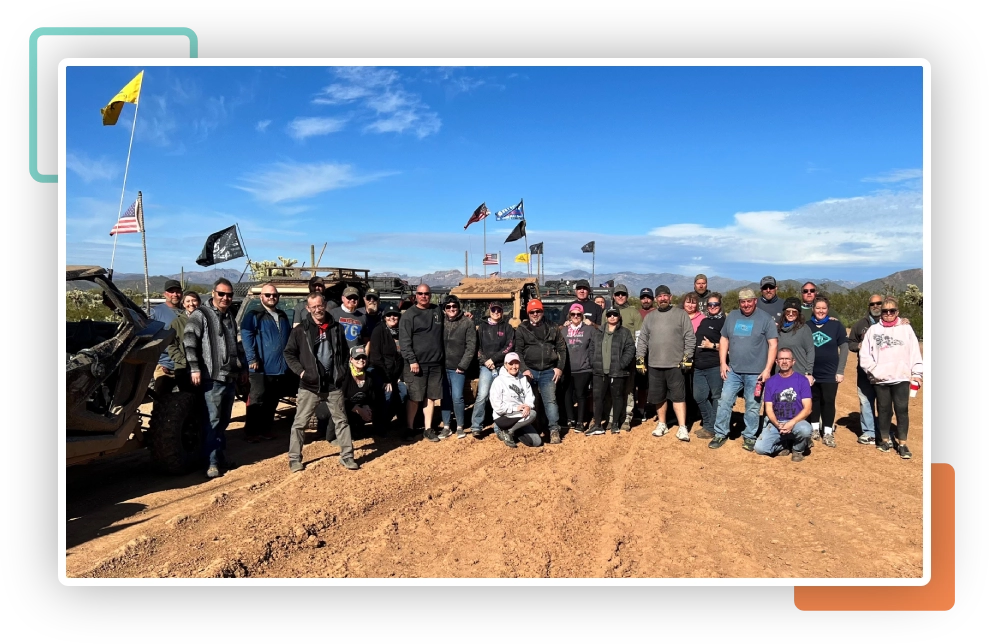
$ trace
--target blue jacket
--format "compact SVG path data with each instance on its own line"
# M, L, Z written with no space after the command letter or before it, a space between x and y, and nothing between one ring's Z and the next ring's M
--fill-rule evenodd
M282 375L289 370L283 354L292 326L285 312L276 308L279 321L277 327L270 313L263 307L244 315L241 324L241 339L248 364L256 361L260 363L259 371L269 375Z

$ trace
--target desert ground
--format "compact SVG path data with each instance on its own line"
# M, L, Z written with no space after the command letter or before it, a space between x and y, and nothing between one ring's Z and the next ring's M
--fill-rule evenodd
M66 470L66 576L75 578L336 577L395 578L535 578L922 577L923 390L910 403L912 461L855 443L859 429L854 354L849 359L837 400L837 448L831 449L816 441L804 462L761 456L741 450L740 414L735 414L730 442L718 450L709 449L705 440L678 441L672 433L658 439L649 435L656 422L647 420L629 433L588 437L572 432L558 445L510 450L489 432L482 440L449 438L439 443L358 438L354 454L362 469L352 472L338 464L338 449L308 431L303 473L290 474L286 454L293 409L285 405L276 420L277 440L248 445L243 436L244 405L238 401L228 435L228 456L240 465L220 478L209 481L201 470L179 477L156 474L145 450Z

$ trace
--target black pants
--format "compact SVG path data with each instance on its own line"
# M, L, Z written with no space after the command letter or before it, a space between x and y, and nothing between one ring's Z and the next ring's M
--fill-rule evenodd
M270 433L278 403L285 390L285 375L269 375L262 373L249 373L250 389L246 410L245 435L252 437Z
M564 405L568 420L581 424L587 419L586 406L592 376L591 372L577 373L571 375L564 397ZM574 403L576 403L576 412L573 411Z
M838 383L834 382L825 382L815 381L811 388L812 392L812 412L809 419L811 423L816 422L821 423L821 431L825 427L834 427L835 414L836 412L835 404L838 387Z
M621 427L625 420L626 410L626 400L624 395L625 377L595 376L593 378L593 418L595 426L600 426L605 413L605 400L607 393L611 394L613 420L612 428L616 429Z
M878 433L878 442L886 442L889 438L893 413L895 413L897 425L896 438L899 443L903 443L907 441L909 426L909 418L908 409L910 385L908 381L888 385L876 384L875 388L879 422Z

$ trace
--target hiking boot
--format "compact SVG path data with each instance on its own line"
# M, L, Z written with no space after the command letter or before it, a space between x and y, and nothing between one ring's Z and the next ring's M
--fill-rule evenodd
M803 461L805 457L803 453L799 452L793 452L791 457L791 461L794 462L798 462Z
M905 443L897 444L897 452L902 459L907 460L912 458L912 454Z
M445 427L440 430L438 434L436 434L439 440L441 440L450 437L452 433L448 427Z
M835 435L832 431L831 433L824 433L822 440L823 444L827 446L832 448L836 447Z
M506 431L502 431L501 434L502 434L501 438L506 446L512 448L517 448L517 443L514 438L510 433Z
M473 429L472 428L471 433L474 439L480 440L482 437L482 430L480 429Z
M431 442L439 442L441 439L437 435L434 430L430 429L425 429L423 433L423 437L427 440Z
M466 430L458 427L457 434L457 439L462 439L466 437Z
M778 454L780 457L784 457L789 455L791 454L791 450L787 448L783 448Z
M210 465L205 475L209 478L216 478L221 476L220 470L217 465Z
M875 445L876 441L874 436L861 435L857 440L858 444L867 445Z
M598 425L591 425L584 433L585 436L601 435L605 434L605 430Z
M304 464L300 461L290 461L290 472L295 473L300 472L304 470Z
M652 432L652 436L657 437L661 437L665 435L669 432L669 429L665 423L660 422Z
M715 435L713 439L709 443L709 448L713 449L717 449L721 447L727 440L727 435L723 436Z
M817 441L821 440L820 428L812 428L811 437L812 440Z
M679 426L677 431L676 438L682 441L689 442L690 438L688 430L686 426Z
M708 429L701 428L695 432L695 436L701 439L712 439L715 435L714 433L707 430Z
M877 449L881 452L886 453L890 451L893 447L892 443L888 440L884 442L876 444Z
M361 468L352 457L348 456L349 457L342 457L338 460L343 466L349 470L358 470Z
M631 421L627 418L623 423L621 427L621 430L628 432L632 431L631 430Z
M755 443L756 443L755 439L751 438L743 438L743 443L742 448L747 451L752 452L754 451Z
M550 444L560 444L561 440L560 431L558 427L550 429Z

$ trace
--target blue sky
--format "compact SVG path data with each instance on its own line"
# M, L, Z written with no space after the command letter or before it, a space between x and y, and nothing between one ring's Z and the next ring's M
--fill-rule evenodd
M465 250L471 250L471 272L481 272L482 224L462 227L482 200L493 212L524 199L530 243L544 242L547 273L590 267L591 255L579 252L582 243L597 241L596 271L704 273L740 279L819 277L863 281L922 264L923 69L916 67L203 67L146 67L124 208L143 191L151 273L192 270L207 234L238 222L252 259L274 259L280 255L308 261L310 244L328 245L321 264L412 274L463 267ZM141 69L134 67L69 67L66 73L66 167L67 262L108 265L134 106L127 104L116 127L102 126L98 110ZM502 244L514 224L488 218L487 251L504 251L503 270L521 268L508 260L524 250L522 242ZM117 243L116 271L141 272L140 235L123 235ZM220 266L239 269L241 259Z

